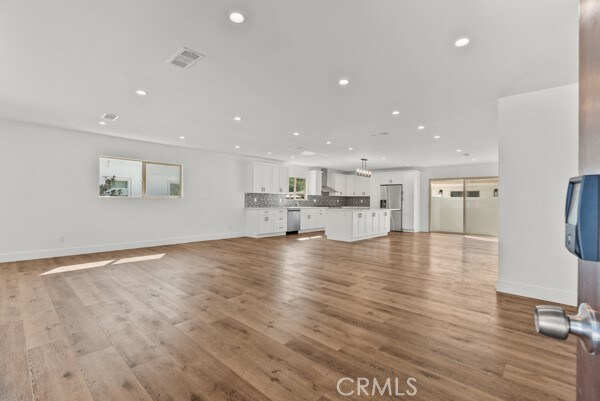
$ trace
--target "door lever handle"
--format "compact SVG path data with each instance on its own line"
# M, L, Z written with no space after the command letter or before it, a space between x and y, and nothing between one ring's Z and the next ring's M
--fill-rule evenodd
M584 347L589 353L594 354L600 350L600 323L597 318L596 313L588 303L579 304L578 315L567 315L563 308L544 305L536 306L534 319L535 323L536 331L540 334L559 340L566 340L570 334L578 336L582 342Z

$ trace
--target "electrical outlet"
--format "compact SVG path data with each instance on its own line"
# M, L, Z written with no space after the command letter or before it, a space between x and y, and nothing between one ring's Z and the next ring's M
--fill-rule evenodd
M257 198L254 198L254 203L258 202L257 201Z
M313 199L313 203L316 203L316 199Z
M337 203L339 203L339 199L338 198Z
M360 201L361 205L363 202L362 198Z

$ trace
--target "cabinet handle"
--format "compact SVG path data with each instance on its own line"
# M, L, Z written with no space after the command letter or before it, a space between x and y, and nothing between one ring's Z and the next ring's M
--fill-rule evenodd
M359 213L358 216L360 219L362 217L362 213Z
M267 217L265 217L265 221L269 221L269 218Z

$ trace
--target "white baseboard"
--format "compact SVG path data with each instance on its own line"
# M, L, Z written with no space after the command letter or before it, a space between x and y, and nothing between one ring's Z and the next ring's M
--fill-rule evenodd
M161 239L123 243L96 245L85 246L81 247L61 248L0 254L0 263L39 259L66 256L95 253L130 249L179 244L204 241L243 237L247 234L241 232L225 233Z
M577 306L577 293L551 288L543 287L527 284L499 280L497 281L496 290L499 292L522 296L537 299L558 303L574 306Z

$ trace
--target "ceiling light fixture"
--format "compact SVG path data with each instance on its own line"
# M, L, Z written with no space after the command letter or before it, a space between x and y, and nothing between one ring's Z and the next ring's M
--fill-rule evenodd
M269 151L269 152L266 153L269 155L271 155L273 153Z
M410 167L410 164L408 163L404 166L409 167Z
M437 135L432 138L436 139L440 139L442 137L439 135Z
M234 116L233 120L234 119L236 121L240 121L243 119L239 116Z
M137 90L135 93L138 95L142 96L146 96L148 93L146 91L142 90Z
M345 78L343 78L339 80L339 85L343 86L347 86L349 84L349 80Z
M465 37L461 38L460 37L457 41L456 39L455 46L458 47L463 47L469 44L470 43L470 39Z
M366 177L371 177L372 173L372 172L367 169L367 163L368 159L364 158L361 158L361 168L357 168L356 170L356 174L357 176Z
M426 128L422 125L421 125L417 127L418 130L422 130Z
M108 124L104 121L99 121L98 125L99 124L101 125L105 125Z
M473 158L472 161L476 161L478 159Z
M185 136L179 136L180 141L181 140L185 140Z
M381 157L382 160L386 160L386 157Z
M293 135L295 136L299 136L300 135L299 132L294 132Z
M296 156L291 156L292 159L296 158L294 157Z
M397 110L396 110L392 112L392 115L398 115L401 113Z
M240 149L240 146L239 145L235 145L235 149Z
M351 147L349 147L348 150L351 151L354 149Z
M229 17L231 21L237 24L244 22L244 17L241 13L237 12L232 12Z
M331 141L326 141L326 144L329 145L331 144Z
M461 149L457 149L456 152L461 152L462 150Z

